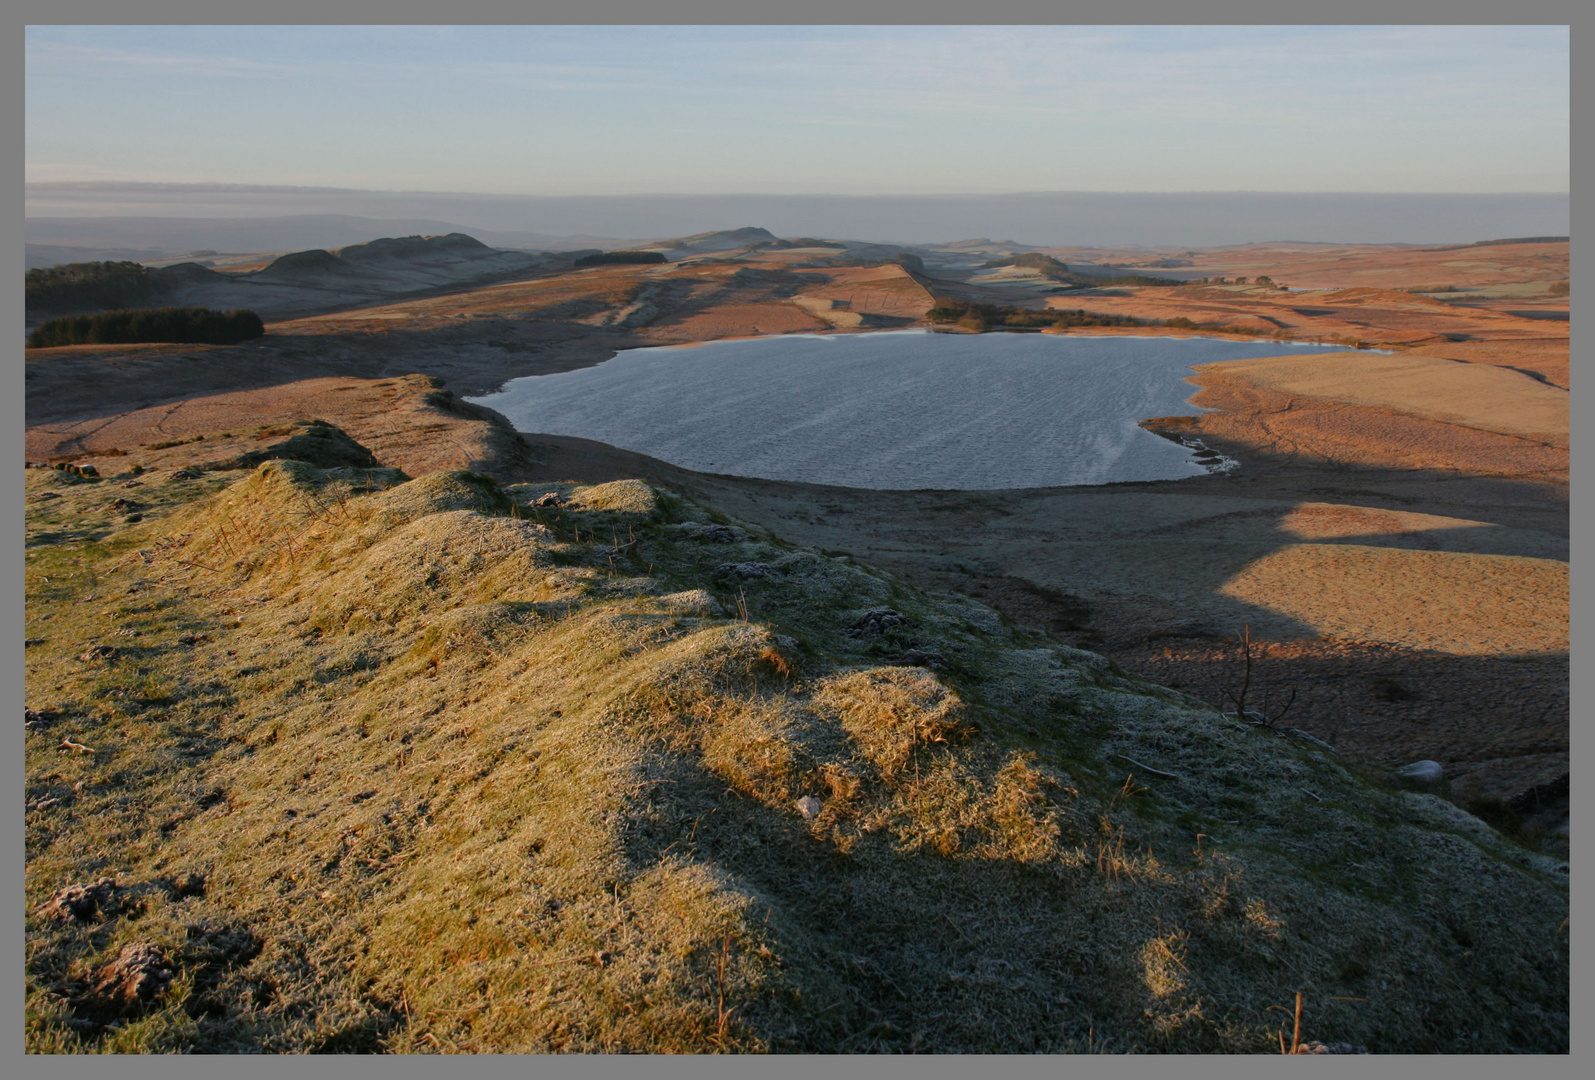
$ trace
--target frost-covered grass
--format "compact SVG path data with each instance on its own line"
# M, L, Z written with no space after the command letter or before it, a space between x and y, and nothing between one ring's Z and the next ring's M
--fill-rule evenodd
M1390 1052L1565 1052L1568 1045L1567 887L1545 863L1439 799L1411 794L1018 628L969 599L919 592L871 568L819 555L640 483L500 487L476 474L403 475L272 462L227 484L213 474L145 523L106 528L94 543L35 541L28 567L28 707L57 712L28 733L27 893L30 913L64 885L114 877L128 901L80 925L28 916L28 1038L33 1051L1063 1051L1272 1052L1296 992L1305 995L1304 1038ZM155 942L175 961L175 981L145 1012L104 1030L85 1023L70 1004L86 972L131 941ZM80 535L62 500L45 500L55 531ZM117 649L110 659L77 659L95 643ZM527 505L552 490L562 506Z

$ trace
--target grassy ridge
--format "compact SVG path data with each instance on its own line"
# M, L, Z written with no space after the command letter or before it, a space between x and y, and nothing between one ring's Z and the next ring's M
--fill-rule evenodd
M1565 1051L1568 1046L1566 888L1539 860L1438 799L1379 786L1319 750L1243 724L1008 623L973 601L915 591L871 569L799 549L635 482L500 488L486 477L268 463L252 472L184 480L146 474L145 519L87 543L48 540L118 495L116 484L30 469L29 506L54 517L28 556L28 707L55 713L27 735L29 912L66 884L112 876L125 899L79 924L28 916L28 1046L35 1051L1019 1051L1124 1050L1276 1052L1283 1006L1306 994L1305 1037L1386 1052ZM175 971L166 993L109 1029L84 1018L86 973L135 941L161 948ZM534 512L526 504L549 491L563 504Z

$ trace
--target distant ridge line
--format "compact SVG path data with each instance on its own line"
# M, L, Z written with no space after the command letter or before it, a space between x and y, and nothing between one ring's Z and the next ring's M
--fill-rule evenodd
M1477 241L1470 246L1484 246L1529 243L1539 243L1570 242L1570 236L1565 235L1561 236L1544 236L1512 238Z

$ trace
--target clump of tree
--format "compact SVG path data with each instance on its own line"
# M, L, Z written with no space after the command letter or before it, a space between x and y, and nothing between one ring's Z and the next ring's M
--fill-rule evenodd
M1177 286L1185 283L1181 280L1141 275L1088 275L1071 271L1068 266L1055 258L1038 253L1026 253L1018 256L991 260L984 264L982 268L994 268L1006 266L1023 267L1038 270L1043 277L1060 283L1083 287L1116 286Z
M1091 276L1071 273L1070 278L1071 282L1078 285L1095 286L1167 287L1184 285L1184 280L1140 275Z
M660 264L668 261L663 253L655 251L608 251L581 257L575 260L575 267L608 265Z
M160 308L156 309L124 309L52 319L42 324L29 335L26 345L33 348L86 344L171 343L233 344L263 336L265 327L255 311L244 309L222 312L201 308Z
M1282 340L1289 340L1293 338L1292 332L1283 328L1272 329L1220 323L1197 323L1187 317L1180 316L1164 320L1160 324L1166 328L1257 337L1271 337Z
M52 267L27 270L24 300L28 309L53 309L135 303L146 298L153 290L148 268L135 261L101 261L63 264Z
M967 329L984 330L994 328L1033 329L1052 328L1141 326L1142 322L1134 317L1076 310L1045 309L1041 310L978 303L942 297L926 314L927 321L940 324L955 324Z
M1551 283L1547 291L1550 296L1568 296L1570 291L1570 282L1566 280Z

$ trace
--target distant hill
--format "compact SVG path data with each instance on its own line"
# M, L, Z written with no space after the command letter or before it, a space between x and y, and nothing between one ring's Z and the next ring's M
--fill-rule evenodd
M755 245L780 244L780 238L765 228L748 226L735 229L706 232L678 238L662 240L642 245L641 249L661 252L672 261L699 255L736 251Z
M1559 236L1542 236L1511 238L1477 241L1472 246L1487 246L1521 244L1554 243L1570 243L1570 236L1566 235Z
M45 318L122 307L196 306L218 309L249 308L269 320L372 303L445 289L470 288L570 265L568 258L552 254L494 249L465 234L455 232L437 236L386 237L329 250L317 248L285 254L259 270L239 273L218 272L191 261L154 269L131 262L77 264L28 272L27 314L30 325Z
M56 244L41 244L29 242L26 246L26 270L43 269L62 265L95 261L132 261L142 263L156 262L171 258L172 253L164 248L150 248L92 247Z
M223 252L263 252L342 247L388 237L411 235L443 235L465 230L457 223L427 218L372 218L339 214L311 214L264 218L97 217L93 218L29 218L24 226L27 243L112 249L154 249L169 257L206 249Z

